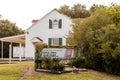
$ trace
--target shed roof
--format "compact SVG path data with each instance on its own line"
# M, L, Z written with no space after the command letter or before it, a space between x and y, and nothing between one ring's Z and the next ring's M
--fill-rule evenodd
M19 43L25 43L25 34L21 34L19 35L12 36L1 38L0 37L0 41L8 42Z

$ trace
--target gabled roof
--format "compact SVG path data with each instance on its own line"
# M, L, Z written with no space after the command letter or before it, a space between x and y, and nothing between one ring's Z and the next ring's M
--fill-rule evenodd
M35 37L30 40L34 43L35 42L43 42L43 40L38 37Z
M28 30L36 24L43 19L48 15L54 11L55 11L60 14L70 19L71 19L71 18L61 13L56 9L54 9L48 13L35 23L31 25L27 30L26 28L26 32Z

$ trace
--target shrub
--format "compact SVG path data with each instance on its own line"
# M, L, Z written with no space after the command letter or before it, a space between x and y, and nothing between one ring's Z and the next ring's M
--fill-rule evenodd
M58 70L59 71L63 71L65 67L64 63L59 63Z
M58 58L53 58L51 61L51 71L54 72L63 71L64 69L64 64L62 63L60 63L60 59Z
M42 61L42 68L47 69L49 69L53 72L63 71L65 66L64 65L63 63L60 63L60 59L56 58L51 59L50 57L45 57Z
M41 57L41 52L43 49L44 48L48 46L45 44L38 43L34 43L35 47L35 59L39 60L37 59Z
M34 43L35 47L35 69L41 68L41 63L40 65L41 61L39 61L39 59L41 56L41 52L44 47L48 47L46 46L48 45L39 43Z
M71 61L72 66L74 66L78 68L79 67L84 67L85 65L85 58L83 57L77 57Z
M45 57L42 62L42 68L49 69L50 69L51 63L51 58L49 57Z
M59 63L60 61L60 59L58 58L53 58L52 61L52 63Z
M50 57L45 57L42 62L42 68L46 69L50 69L52 72L63 71L64 69L64 64L62 63L60 63L60 59L56 58L51 59Z
M55 63L51 64L51 71L54 72L63 71L65 66L64 65L63 63Z

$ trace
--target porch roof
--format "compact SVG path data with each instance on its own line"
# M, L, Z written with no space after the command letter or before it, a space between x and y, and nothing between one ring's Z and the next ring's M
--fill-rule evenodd
M25 43L25 34L22 34L18 35L12 36L0 38L0 41L7 42L20 43Z

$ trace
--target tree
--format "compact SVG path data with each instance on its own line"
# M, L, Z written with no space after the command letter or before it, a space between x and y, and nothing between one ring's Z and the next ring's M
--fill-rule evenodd
M86 44L91 41L93 41L92 37L97 35L96 34L102 26L104 26L111 23L108 17L107 16L109 15L104 14L107 12L106 9L102 8L98 10L97 10L94 15L91 16L83 22L81 23L80 21L76 21L73 26L73 30L74 31L70 32L69 38L73 39L74 41L74 45L78 45L79 46L84 43ZM79 41L83 41L84 42L79 42ZM90 37L91 34L91 39ZM86 40L88 41L85 41Z
M98 8L105 8L107 7L103 5L93 4L90 8L90 12L91 14L95 12Z
M24 32L24 31L16 26L16 24L11 22L7 20L0 20L0 38L8 36L11 36L19 34L23 34Z
M73 45L77 46L79 50L79 54L85 57L85 64L87 68L89 68L106 71L107 72L116 74L120 74L120 50L120 31L119 12L120 6L116 5L118 6L106 7L101 7L95 10L94 14L91 14L91 15L87 20L82 23L78 21L76 22L78 23L74 23L73 28L73 32L72 30L69 36L68 35L69 40L68 43L72 45ZM73 43L71 44L70 41L73 41Z
M71 15L72 17L73 18L84 18L90 16L89 12L87 12L86 7L87 6L77 3L79 4L73 4L75 5L71 8L72 12L71 10L72 14Z
M69 7L70 6L64 5L60 7L59 11L64 14L68 16L71 16L71 11Z
M120 5L115 4L111 3L113 4L109 7L108 13L111 19L111 21L117 25L120 23Z
M90 16L90 14L88 10L86 10L86 6L78 3L79 4L75 4L70 8L69 6L65 5L61 6L59 10L60 12L72 18L85 18Z

